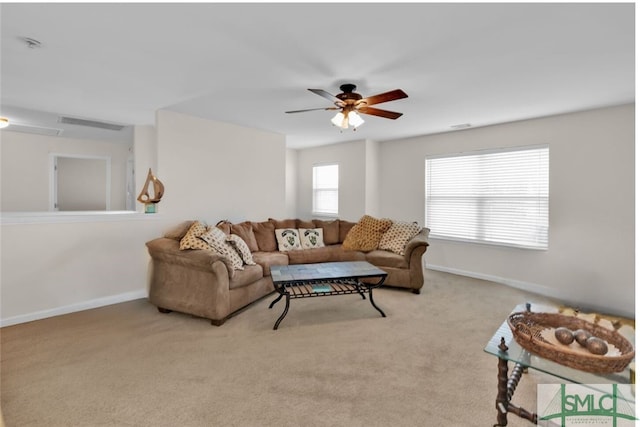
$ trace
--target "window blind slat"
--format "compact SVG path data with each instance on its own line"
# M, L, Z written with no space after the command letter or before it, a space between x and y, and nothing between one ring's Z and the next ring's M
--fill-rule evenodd
M543 249L548 248L549 168L549 148L545 146L511 151L468 153L447 157L427 157L425 168L425 224L430 228L432 237L448 238Z

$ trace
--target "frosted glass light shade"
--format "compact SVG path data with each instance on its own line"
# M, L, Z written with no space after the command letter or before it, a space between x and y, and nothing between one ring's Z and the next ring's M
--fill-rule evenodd
M9 126L9 120L7 118L1 117L0 118L0 128L4 128L8 126Z
M364 120L354 111L350 111L348 115L349 123L349 125L354 126L352 127L356 128L364 123Z
M344 129L348 129L349 123L347 116L342 112L338 112L331 120L331 121L335 126L340 127Z

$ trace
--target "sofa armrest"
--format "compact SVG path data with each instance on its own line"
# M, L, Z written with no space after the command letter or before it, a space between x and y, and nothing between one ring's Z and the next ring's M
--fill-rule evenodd
M153 259L165 262L208 272L215 271L214 266L215 262L220 262L224 264L227 269L230 279L234 271L227 266L228 260L222 256L213 251L205 250L180 250L178 241L166 237L162 237L150 241L146 243L150 255Z
M413 252L417 250L421 251L420 256L421 257L427 249L429 245L428 241L428 237L430 230L429 228L423 228L420 233L410 240L405 247L404 255L406 262L410 264L412 258Z

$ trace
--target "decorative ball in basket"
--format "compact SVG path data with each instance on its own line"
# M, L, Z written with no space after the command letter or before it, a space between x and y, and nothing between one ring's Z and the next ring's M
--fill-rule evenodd
M604 374L623 371L633 359L635 355L634 347L628 340L617 332L579 318L555 313L537 313L526 311L511 314L507 322L512 331L515 341L524 348L540 356L569 367L593 373L599 373Z

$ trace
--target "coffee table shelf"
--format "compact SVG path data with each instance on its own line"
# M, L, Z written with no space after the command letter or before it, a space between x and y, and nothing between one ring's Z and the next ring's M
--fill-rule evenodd
M353 294L358 293L365 299L364 293L367 292L367 288L363 286L356 280L337 280L329 282L325 281L303 282L295 282L284 285L286 290L290 293L290 298L300 298L337 295Z

